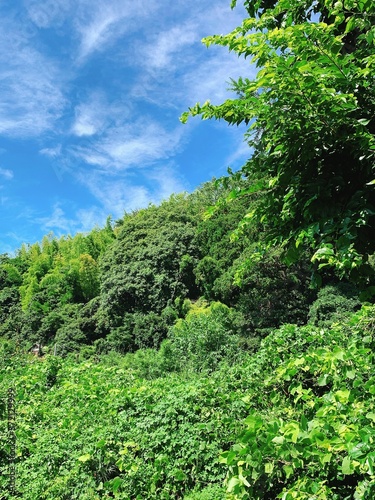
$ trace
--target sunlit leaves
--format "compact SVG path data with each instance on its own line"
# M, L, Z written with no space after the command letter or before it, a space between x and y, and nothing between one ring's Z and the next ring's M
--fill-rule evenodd
M312 335L309 340L314 344L303 353L297 348L296 354L281 363L274 373L265 382L265 392L271 389L273 409L268 412L254 411L244 422L244 430L231 450L222 454L222 459L228 466L229 472L227 486L236 499L297 498L341 499L346 498L370 498L374 490L375 480L373 465L375 429L372 408L375 402L374 397L372 372L374 361L373 351L363 346L364 331L357 328L364 319L369 328L366 310L353 319L352 331L342 331L338 325L329 333L325 332L327 347L322 344L318 348L319 336ZM249 485L240 480L240 476L246 479ZM340 343L334 348L335 341Z
M365 269L366 256L374 250L372 229L374 214L375 194L370 188L374 175L374 126L373 122L375 98L371 81L375 66L373 21L375 12L372 2L323 2L280 0L265 2L250 0L244 3L250 17L229 34L208 37L203 41L208 45L221 45L254 63L260 68L255 80L240 79L231 85L238 97L215 106L209 102L193 107L183 117L184 122L189 115L226 120L230 124L246 123L250 125L247 138L255 153L241 171L250 184L261 179L272 182L272 189L263 192L263 200L246 224L263 224L270 247L281 242L286 249L287 258L298 259L302 248L307 246L312 248L321 270L326 266L336 268L340 276L349 275L355 278ZM317 224L317 230L301 243L301 235ZM332 244L332 253L320 251ZM350 240L342 243L345 235Z

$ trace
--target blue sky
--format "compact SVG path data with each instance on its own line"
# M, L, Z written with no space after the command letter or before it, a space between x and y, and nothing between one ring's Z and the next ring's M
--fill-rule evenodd
M238 168L250 154L243 140L244 128L228 127L225 123L201 121L198 117L184 125L179 122L179 115L196 102L220 103L230 95L227 90L229 79L241 76L252 77L254 71L248 63L220 47L206 48L201 42L203 36L228 32L240 23L245 14L240 7L231 12L228 0L75 0L1 0L0 9L0 200L1 213L0 253L11 252L24 242L32 244L50 231L57 235L86 231L103 224L109 214L115 219L129 211L159 202L174 192L191 191L204 181L224 174L228 166Z

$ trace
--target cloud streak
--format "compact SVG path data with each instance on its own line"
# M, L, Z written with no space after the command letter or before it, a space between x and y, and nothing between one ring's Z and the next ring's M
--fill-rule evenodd
M6 180L10 180L13 179L14 175L13 171L9 169L0 168L0 177L1 177Z
M1 102L0 107L0 134L9 136L22 137L36 136L55 127L56 123L63 111L66 101L62 88L65 79L53 61L29 44L33 33L18 21L14 19L1 19L0 24L0 85Z
M153 164L158 161L167 159L175 153L180 147L182 138L182 128L178 126L175 130L169 131L164 128L158 123L150 119L151 120L143 120L130 124L125 124L115 128L111 128L101 137L98 140L86 145L75 147L72 151L73 155L88 164L100 167L106 170L115 170L120 171L132 168L140 169Z
M158 3L152 0L145 2L141 0L130 1L128 0L112 0L112 2L98 0L89 2L80 0L80 14L76 19L74 24L80 39L80 44L77 62L82 63L85 59L97 51L102 51L117 40L127 34L128 35L138 28L140 23L158 8Z

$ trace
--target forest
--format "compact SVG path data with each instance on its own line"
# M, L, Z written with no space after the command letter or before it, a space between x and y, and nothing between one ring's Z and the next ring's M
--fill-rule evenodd
M181 116L182 123L197 117L248 124L249 159L240 171L208 181L191 193L177 193L160 203L128 213L88 232L58 237L48 233L39 243L22 245L13 255L2 254L0 263L0 499L89 500L112 498L131 500L155 499L214 500L372 500L375 496L375 117L375 6L371 0L329 1L245 0L248 17L232 33L206 37L204 44L224 46L258 66L256 79L232 81L233 98L218 105L197 103ZM9 425L14 405L14 428Z

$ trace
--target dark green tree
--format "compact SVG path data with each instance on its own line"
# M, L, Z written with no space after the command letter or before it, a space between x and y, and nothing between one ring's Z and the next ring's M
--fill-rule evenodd
M125 215L117 239L103 257L101 264L101 314L104 321L109 320L109 327L121 327L125 313L138 313L147 314L151 312L160 314L167 305L179 297L196 296L198 293L193 272L194 264L198 251L194 239L198 215L195 207L189 203L189 196L183 194L174 196L159 206L151 205L147 208Z

